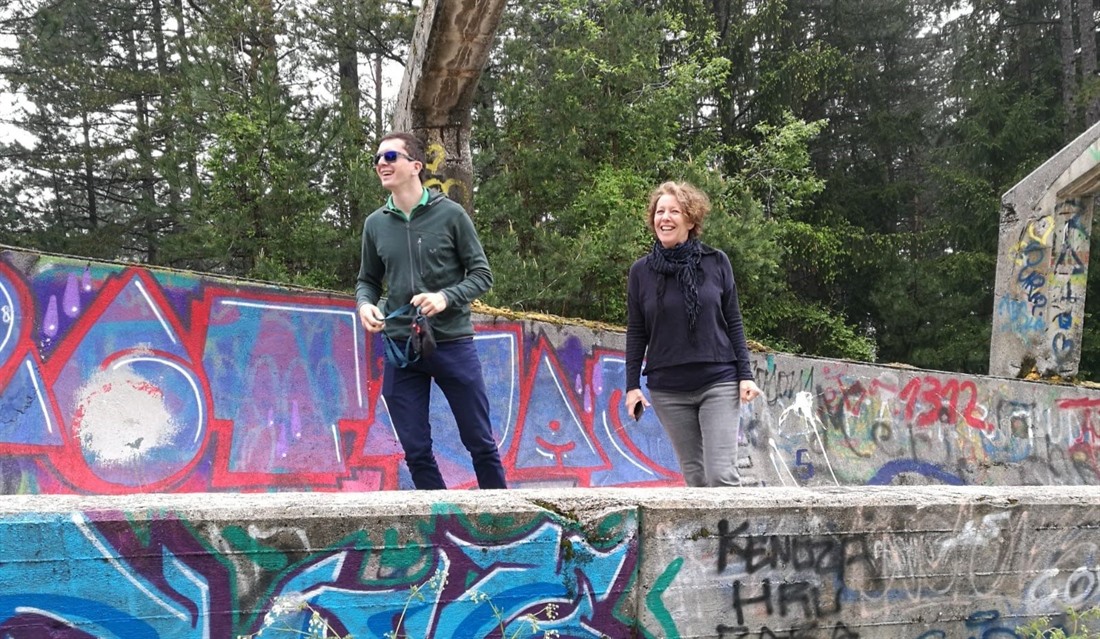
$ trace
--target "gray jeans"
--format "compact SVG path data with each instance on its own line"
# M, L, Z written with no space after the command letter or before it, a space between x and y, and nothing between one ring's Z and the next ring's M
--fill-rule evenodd
M739 486L740 482L737 464L740 406L738 382L724 382L691 392L674 392L649 389L651 401L658 418L668 435L680 464L682 473L688 486L698 487L713 486Z

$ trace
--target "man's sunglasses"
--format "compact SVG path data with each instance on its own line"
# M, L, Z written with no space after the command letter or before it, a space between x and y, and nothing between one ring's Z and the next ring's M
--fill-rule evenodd
M376 154L373 157L374 164L376 166L384 160L387 163L395 163L400 156L410 161L416 161L410 155L393 150L389 150L384 152Z

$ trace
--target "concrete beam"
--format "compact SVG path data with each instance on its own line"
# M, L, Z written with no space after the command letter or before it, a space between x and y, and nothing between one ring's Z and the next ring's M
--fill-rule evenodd
M470 145L471 110L478 82L488 59L498 24L505 5L504 0L425 0L418 15L405 72L399 92L394 117L394 129L413 132L426 141L429 158L428 168L430 175L427 186L438 188L473 212L473 169Z

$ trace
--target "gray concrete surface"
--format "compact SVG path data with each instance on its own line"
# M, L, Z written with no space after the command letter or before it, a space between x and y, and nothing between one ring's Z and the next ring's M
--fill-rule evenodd
M1071 378L1076 375L1080 364L1082 331L1085 318L1085 295L1089 264L1094 196L1100 189L1100 125L1094 125L1002 196L989 373L996 376L1019 377L1034 373L1043 377Z
M1029 619L1098 604L1097 553L1100 494L1087 487L936 487L666 489L600 489L239 495L9 496L0 502L0 633L15 637L231 637L265 628L264 637L287 636L283 628L304 629L315 611L334 628L357 637L380 637L397 626L411 637L494 637L503 625L508 637L539 637L554 629L563 637L710 637L860 637L864 638L1007 637ZM524 614L538 617L538 631L523 623Z

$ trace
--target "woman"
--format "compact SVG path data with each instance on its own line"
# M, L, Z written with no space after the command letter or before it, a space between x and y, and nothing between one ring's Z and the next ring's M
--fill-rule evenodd
M626 387L625 406L629 414L638 415L642 407L650 405L640 389L643 357L646 361L647 386L658 418L669 436L688 486L740 486L737 464L737 442L740 402L750 403L761 392L753 379L731 263L725 253L701 243L698 238L710 206L707 196L689 183L665 182L650 195L647 223L656 238L651 252L631 265L628 283L628 323L626 345Z

